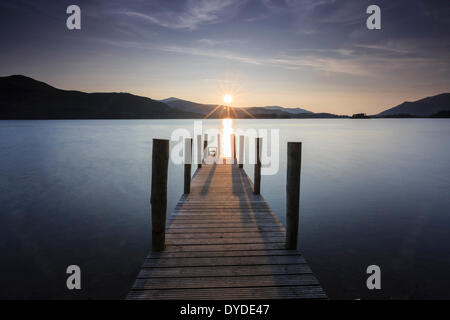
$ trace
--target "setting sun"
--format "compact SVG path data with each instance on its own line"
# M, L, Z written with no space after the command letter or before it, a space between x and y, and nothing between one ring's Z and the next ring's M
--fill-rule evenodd
M224 103L228 104L232 103L233 98L232 97L230 94L226 94L223 99L224 101Z

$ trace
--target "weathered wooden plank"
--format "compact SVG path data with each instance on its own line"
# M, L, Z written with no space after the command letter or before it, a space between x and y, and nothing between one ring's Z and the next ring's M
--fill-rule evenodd
M238 217L222 218L212 218L204 219L198 218L194 219L176 218L168 220L169 225L176 224L183 224L187 223L202 224L223 223L252 223L256 224L265 223L265 224L269 223L273 223L273 219L267 218L266 217L260 218L246 218L244 217L240 218Z
M185 210L177 212L171 215L170 214L170 218L181 217L204 216L219 216L223 218L232 217L265 217L270 218L275 220L275 218L270 211L251 210L245 211L239 211L239 209L235 209L227 211L220 210L214 209L205 209L200 211L189 210Z
M201 199L199 199L203 197L197 196L196 196L194 201L193 198L187 197L184 203L187 205L190 204L201 204L205 205L206 204L225 205L222 199L215 199L213 196L210 200ZM228 201L228 205L232 205L241 204L243 200L244 200L244 204L262 204L266 202L263 200L256 200L242 199L237 198L239 197L235 197L234 196L235 200L230 200Z
M325 294L320 286L283 286L279 287L257 287L235 288L216 288L194 289L144 290L134 290L129 293L128 299L165 299L170 300L174 299L205 300L230 300L253 299L326 299Z
M222 276L216 277L163 278L155 278L137 279L133 286L133 290L154 289L167 289L210 288L239 288L243 287L292 286L319 285L319 283L315 277L311 274L292 274L290 275L269 275L247 276L225 277Z
M163 277L167 278L174 277L206 277L229 276L269 275L292 274L298 274L311 273L310 267L306 264L294 264L290 265L261 265L245 266L247 265L239 266L218 266L184 267L162 268L142 268L137 278L154 278Z
M189 208L185 209L181 209L175 212L173 212L169 215L192 214L210 214L212 213L225 215L242 214L264 214L276 217L271 210L256 208L251 208L239 207L229 208L209 207L205 205L204 207L197 209L193 209Z
M209 234L226 232L227 233L237 233L244 232L242 233L251 232L258 232L262 233L279 231L281 229L278 225L271 227L254 226L248 227L225 227L209 228L209 226L205 226L194 228L167 228L166 235L170 234L191 233L199 234L206 233L211 233Z
M163 258L157 259L146 259L142 267L148 268L153 267L153 268L174 267L197 266L218 266L255 265L265 265L288 264L298 264L305 263L304 259L301 255L289 256L259 256L237 257L213 257L191 258L173 258L167 259Z
M198 239L202 239L207 238L207 239L216 238L243 238L241 237L249 238L259 238L284 237L286 234L280 231L265 232L261 233L262 232L228 232L206 233L199 233L201 234L193 233L166 233L166 239L191 239L194 237Z
M233 227L239 228L246 227L273 227L280 226L276 223L258 223L254 222L248 223L242 222L244 223L230 222L220 222L216 223L211 223L207 225L212 229L214 228ZM204 227L205 225L206 224L198 223L181 223L175 222L170 225L170 228L193 228Z
M176 219L183 220L202 219L200 220L217 219L223 220L242 219L249 219L253 220L268 219L274 222L274 218L269 214L260 213L256 214L251 213L247 214L239 214L235 213L227 215L225 214L219 214L212 212L208 214L180 214L175 216L171 216L169 220L174 220Z
M227 217L213 216L209 216L204 218L196 216L192 218L188 217L175 217L168 220L168 224L200 224L229 223L240 224L244 223L262 225L273 224L277 225L281 227L279 222L269 217L261 216L263 217L249 217L241 216L243 217L235 216Z
M225 214L231 213L250 212L257 212L268 213L274 215L272 211L269 208L261 207L235 206L231 207L219 206L210 206L206 204L204 206L197 208L191 208L189 207L177 209L176 213L175 211L170 214L184 212L188 213L197 212L201 213L202 212L207 212L211 211L222 212Z
M175 245L167 245L165 249L166 252L195 251L222 251L233 250L237 251L248 250L268 250L275 249L273 250L285 249L285 243L283 242L281 243L277 243L255 244L231 244L209 245L187 245L183 246Z
M278 237L253 238L240 238L236 237L226 238L198 238L194 237L186 239L166 239L166 245L177 245L181 246L190 245L197 245L202 244L206 245L221 244L246 244L261 243L265 244L270 243L282 243L285 239L285 237L282 236Z
M243 257L250 256L275 256L280 255L284 256L291 255L299 255L298 251L294 250L268 250L263 249L259 250L250 250L246 251L242 250L230 251L199 251L177 252L151 252L147 257L147 259L171 258L192 257L228 257L239 256Z

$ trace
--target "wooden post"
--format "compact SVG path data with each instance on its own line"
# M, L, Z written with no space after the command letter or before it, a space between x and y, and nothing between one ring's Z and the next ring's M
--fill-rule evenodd
M185 141L185 147L184 152L185 156L184 173L184 194L190 194L191 174L192 153L192 139L190 138L186 138Z
M301 165L301 142L288 142L287 159L287 168L286 191L286 248L290 250L294 250L297 249L299 214L300 185Z
M201 168L202 166L202 137L201 135L197 135L197 158L198 168Z
M242 135L240 136L239 137L239 168L243 168L244 158L244 138L246 138Z
M217 159L220 159L221 143L220 145L220 134L218 134L217 137Z
M254 194L260 194L261 176L261 160L260 156L261 150L260 152L262 138L256 138L256 161L254 169Z
M167 204L167 179L168 171L169 149L169 140L153 139L152 164L151 196L152 231L152 251L160 251L164 250L165 244L166 212Z
M232 134L230 135L231 139L232 157L232 163L234 164L236 161L236 139L235 134Z
M207 150L208 144L208 136L206 133L204 136L203 148L204 152L203 150L204 154L204 158L207 158L208 156Z

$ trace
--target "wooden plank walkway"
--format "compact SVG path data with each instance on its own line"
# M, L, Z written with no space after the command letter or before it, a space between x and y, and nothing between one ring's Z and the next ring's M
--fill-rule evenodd
M243 169L239 169L236 165L203 165L196 173L191 185L191 194L181 196L173 214L169 216L166 238L166 250L162 252L151 252L147 257L127 299L144 299L159 300L172 299L195 300L199 299L214 300L313 298L317 299L326 298L326 295L301 254L296 250L285 250L285 230L261 195L253 195L253 185Z

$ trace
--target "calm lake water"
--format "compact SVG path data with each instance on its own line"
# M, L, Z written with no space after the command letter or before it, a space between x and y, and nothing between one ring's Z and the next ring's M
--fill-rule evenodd
M330 298L450 298L450 144L450 121L437 119L325 120L234 120L234 128L279 129L280 168L275 175L263 176L261 193L284 222L287 141L303 141L299 247ZM150 206L149 202L152 138L169 138L175 128L184 128L192 132L194 127L191 120L95 120L91 121L0 121L0 249L2 254L0 266L0 298L125 298L151 245ZM170 164L168 188L169 213L182 193L183 166ZM73 263L82 268L82 291L66 290L66 267ZM382 290L374 292L366 288L366 267L373 264L379 265L382 273ZM220 120L203 121L203 127L221 127ZM253 177L252 165L243 167Z

